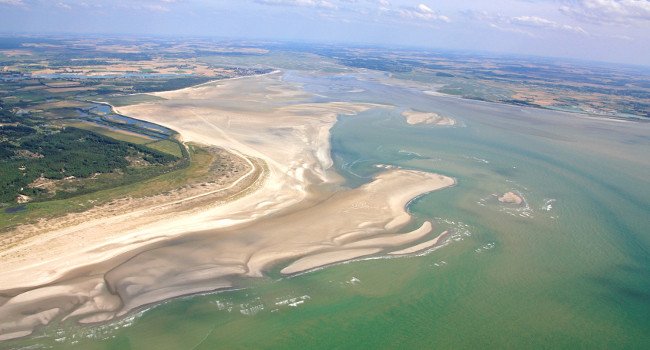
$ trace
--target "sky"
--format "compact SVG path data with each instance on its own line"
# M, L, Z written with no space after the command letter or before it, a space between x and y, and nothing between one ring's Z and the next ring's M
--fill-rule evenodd
M62 33L91 34L207 36L238 39L262 39L353 44L369 44L410 46L436 49L459 50L576 58L588 60L650 65L650 0L373 0L139 0L0 0L0 33L58 34Z

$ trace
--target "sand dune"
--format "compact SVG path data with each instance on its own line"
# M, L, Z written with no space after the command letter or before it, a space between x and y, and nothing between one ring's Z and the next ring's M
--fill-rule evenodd
M99 219L57 231L31 241L31 250L25 257L10 256L0 262L0 293L7 298L0 300L0 333L6 338L24 335L55 317L73 317L81 322L98 322L108 320L141 306L177 296L235 287L240 278L260 276L268 269L280 263L290 264L281 271L288 274L371 254L381 253L386 248L406 245L425 237L432 229L428 222L408 234L398 233L411 219L405 207L412 199L425 193L454 185L454 179L440 175L401 169L385 171L368 184L354 189L341 188L342 180L331 168L329 132L339 115L351 115L370 108L384 108L378 105L339 102L313 103L299 87L282 82L281 74L276 74L225 81L171 92L157 93L166 100L120 108L121 113L168 127L179 132L184 140L222 148L251 161L252 168L263 172L255 186L248 187L239 195L178 213L153 213L153 219L142 223L128 213L121 216Z

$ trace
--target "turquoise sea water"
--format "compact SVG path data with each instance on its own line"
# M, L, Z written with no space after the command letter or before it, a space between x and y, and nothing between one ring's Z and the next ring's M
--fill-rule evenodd
M0 348L39 347L61 349L227 349L248 348L309 349L356 348L588 348L645 349L650 341L650 125L593 120L570 114L430 96L411 89L387 86L373 81L361 81L352 76L323 77L292 72L285 79L303 84L305 89L321 95L320 100L345 100L392 104L393 109L374 109L353 117L341 117L332 131L332 150L336 168L352 187L366 183L384 164L441 173L458 179L455 187L424 195L409 204L416 223L431 219L436 231L451 230L451 243L424 256L360 261L338 265L290 278L281 278L275 269L266 278L244 281L244 289L175 299L110 324L82 327L70 322L49 326L32 338L0 344ZM410 126L398 114L407 107L454 117L460 122L458 127ZM525 197L527 204L521 207L500 204L495 195L514 190Z

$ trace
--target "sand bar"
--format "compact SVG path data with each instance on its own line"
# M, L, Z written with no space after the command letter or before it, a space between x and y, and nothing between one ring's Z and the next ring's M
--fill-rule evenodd
M440 115L434 112L423 112L412 110L407 110L401 113L406 119L407 123L412 125L417 124L425 124L443 126L451 126L456 125L455 119L445 116Z
M435 247L443 238L447 235L448 231L445 231L436 237L430 240L401 250L394 251L387 254L394 255L402 255L411 254Z
M327 265L349 260L361 257L378 253L383 250L379 248L367 248L365 249L356 249L344 250L322 253L308 256L298 260L281 270L281 273L286 274L292 274L302 272Z
M523 197L514 192L509 192L503 194L503 195L498 197L498 201L502 203L521 205L524 201Z

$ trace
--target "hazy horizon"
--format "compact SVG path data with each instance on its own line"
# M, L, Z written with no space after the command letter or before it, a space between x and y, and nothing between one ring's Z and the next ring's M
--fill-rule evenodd
M468 1L348 0L250 0L237 2L196 0L96 1L68 0L54 1L32 0L0 0L0 32L7 34L51 35L56 34L135 36L183 36L243 40L276 40L284 42L306 42L322 44L343 44L393 46L455 51L565 58L648 66L650 56L650 0L501 0L488 3Z

